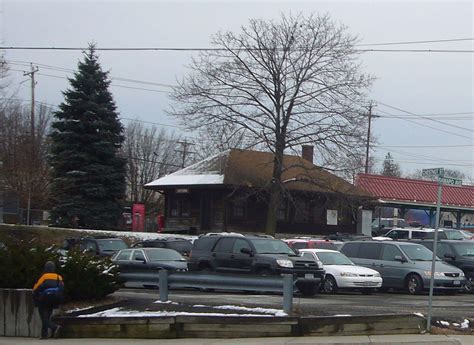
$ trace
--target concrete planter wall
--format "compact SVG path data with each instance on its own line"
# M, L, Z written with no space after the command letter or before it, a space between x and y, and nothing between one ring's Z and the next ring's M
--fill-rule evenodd
M413 314L392 315L307 317L267 317L243 316L239 317L231 316L224 317L208 316L143 317L90 317L62 316L57 318L57 322L63 325L61 332L61 337L86 338L185 338L218 338L292 336L303 336L316 335L320 336L339 335L343 336L352 335L397 334L405 333L418 334L425 331L426 319Z
M0 289L0 336L25 337L39 337L41 332L41 321L32 299L32 290L24 289Z

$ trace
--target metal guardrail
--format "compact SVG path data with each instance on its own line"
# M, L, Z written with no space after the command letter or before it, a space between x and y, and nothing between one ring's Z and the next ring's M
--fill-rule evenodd
M286 274L279 276L234 275L230 274L217 273L171 272L164 270L160 270L158 280L160 299L163 302L168 300L169 290L174 289L190 288L205 289L215 289L233 291L254 291L277 292L283 293L283 309L285 313L289 314L292 310L294 287L294 280L292 275Z

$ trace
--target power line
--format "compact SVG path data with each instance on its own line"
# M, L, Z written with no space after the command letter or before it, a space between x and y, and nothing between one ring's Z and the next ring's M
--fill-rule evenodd
M394 118L396 118L410 122L420 126L429 128L442 132L456 136L467 139L472 140L472 137L465 136L461 134L455 133L448 131L442 129L417 122L414 120L406 119L402 117L398 116L394 116ZM382 113L386 113L384 111L378 110L381 111Z
M391 45L398 45L415 44L436 43L452 42L467 41L473 41L474 39L474 38L455 38L453 39L444 39L432 40L412 41L391 42L381 43L357 44L354 46L372 46Z
M450 148L469 147L474 147L474 145L472 144L468 144L466 145L380 145L380 147L391 148ZM372 145L375 147L379 147L379 145Z
M412 115L416 117L424 119L441 124L451 127L472 132L474 131L470 129L469 129L459 126L446 123L442 121L425 116L413 113L406 110L400 109L402 108L395 107L379 101L380 104L386 107L396 110ZM403 118L400 116L396 117L399 118ZM403 119L407 119L406 117Z
M191 52L214 51L228 51L228 49L222 48L196 47L114 47L102 48L96 47L95 51L156 51L179 52ZM354 51L361 52L400 52L423 53L473 53L474 50L435 49L354 49ZM17 46L1 46L0 50L42 50L65 51L84 51L88 49L83 47L65 47ZM242 51L263 51L270 50L270 48L266 49L262 48L241 48L237 47L234 49L238 49ZM276 48L284 52L287 48Z

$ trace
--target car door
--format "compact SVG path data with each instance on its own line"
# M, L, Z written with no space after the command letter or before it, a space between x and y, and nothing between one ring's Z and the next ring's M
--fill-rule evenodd
M233 272L232 262L233 258L233 247L235 238L231 237L222 237L216 244L213 250L212 254L214 265L213 265L216 271L227 272Z
M152 281L152 277L150 275L150 268L147 264L146 260L145 255L142 249L135 249L132 254L130 262L129 277L130 281L132 281L138 284L145 284ZM157 285L156 281L154 285Z
M386 243L383 245L381 259L380 263L377 269L381 275L383 279L383 287L404 287L404 278L406 274L407 266L407 262L403 262L398 259L406 259L405 255L401 251L396 245Z
M230 265L233 271L243 273L250 273L252 270L253 257L251 253L252 250L250 245L246 239L237 238L234 242L232 254L230 258ZM244 249L244 248L248 250L249 253L244 253L240 250Z
M131 258L132 250L123 250L118 253L116 258L114 259L114 263L118 265L119 266L120 276L123 279L128 283L130 271L130 262Z
M378 271L379 270L380 262L381 247L382 243L374 242L365 242L359 244L359 247L357 255L357 264L366 267L374 269Z

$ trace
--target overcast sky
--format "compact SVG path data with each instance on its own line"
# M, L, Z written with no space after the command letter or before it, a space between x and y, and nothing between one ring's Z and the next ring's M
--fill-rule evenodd
M379 43L473 38L473 2L440 2L355 2L290 1L284 2L177 1L123 2L95 1L1 1L1 46L84 47L93 40L99 47L209 47L210 36L220 30L238 31L251 18L278 18L281 13L327 13L336 21L347 26L350 33L358 35L362 43ZM366 52L360 57L364 70L377 78L369 93L376 106L373 113L384 116L375 120L373 127L379 143L374 154L379 168L386 153L390 151L405 174L418 169L442 166L461 170L472 177L474 157L473 53ZM20 64L32 62L39 65L36 92L38 101L56 105L62 101L61 91L67 88L68 84L64 77L71 74L66 71L75 69L82 53L75 51L25 50L5 50L5 59L11 63L12 88L18 88L17 97L28 102L30 95L29 84L21 72L29 67ZM112 78L125 78L148 82L173 85L183 75L193 53L187 52L102 52L98 53L103 68L110 71ZM121 117L172 125L177 123L163 112L170 106L166 86L114 80L111 88ZM474 50L473 40L455 42L378 46L369 48ZM419 118L406 112L424 116Z

